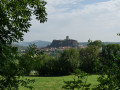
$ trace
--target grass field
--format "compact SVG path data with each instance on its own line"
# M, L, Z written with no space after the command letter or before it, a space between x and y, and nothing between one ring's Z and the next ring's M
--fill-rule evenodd
M29 84L35 88L32 90L65 90L61 88L63 87L62 86L64 85L64 81L63 83L64 79L65 81L72 80L72 76L62 76L58 77L26 77L30 79L35 79L35 82L31 84ZM91 75L88 77L88 81L87 82L92 84L91 88L92 87L95 85L98 84L97 79L98 75ZM22 87L20 87L20 90L29 90L29 89Z

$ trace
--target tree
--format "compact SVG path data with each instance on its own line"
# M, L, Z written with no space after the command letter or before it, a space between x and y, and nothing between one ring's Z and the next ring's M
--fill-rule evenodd
M120 45L118 44L107 44L109 45L105 45L102 49L102 53L101 51L100 57L97 61L96 63L97 69L99 73L100 74L102 75L98 78L99 85L98 83L97 87L95 87L95 90L99 89L102 90L119 90L120 88Z
M96 40L94 41L89 43L88 46L98 46L96 47L101 48L103 44L102 41L98 40Z
M31 20L31 16L34 15L35 15L37 20L40 20L41 23L43 23L47 20L46 16L47 14L45 10L45 8L46 2L42 0L1 0L0 3L0 13L1 11L0 16L0 37L1 43L9 44L7 43L12 44L10 43L15 41L22 40L23 40L23 34L24 36L23 32L27 32L30 30L28 30L31 25L29 21Z
M35 18L41 22L39 23L45 23L43 22L47 21L47 17L46 19L47 14L45 10L46 8L45 9L46 2L42 0L1 0L0 3L0 58L0 89L5 90L5 89L10 90L17 90L20 83L23 83L20 85L25 85L23 81L18 80L18 77L15 76L20 76L22 72L21 67L20 69L19 64L17 56L17 48L11 46L11 43L23 40L23 36L26 31L26 33L28 32L31 25L30 23L31 19L31 16L34 15L37 17Z
M68 50L65 50L60 54L59 63L60 70L58 70L62 72L60 73L64 75L66 74L69 74L74 72L74 70L78 68L80 63L79 62L79 54L77 50L73 48L72 48Z
M58 73L54 71L56 68L54 64L55 62L55 58L51 56L47 55L38 55L35 62L35 68L34 68L38 73L40 76L51 76L55 75L53 76L58 75L55 73Z
M99 51L98 47L94 46L90 47L88 47L79 49L79 55L80 65L80 69L88 73L94 73L95 64L94 64L98 57L99 53Z
M22 69L23 69L24 75L29 75L32 70L34 70L35 64L36 59L37 60L38 55L43 54L36 48L38 47L34 44L33 44L29 45L29 47L27 48L27 52L21 55L20 54L19 60L19 64Z

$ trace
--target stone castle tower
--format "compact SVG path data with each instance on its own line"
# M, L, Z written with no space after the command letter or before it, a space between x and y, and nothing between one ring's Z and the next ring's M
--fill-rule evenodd
M66 40L70 40L68 35L67 37L66 35Z

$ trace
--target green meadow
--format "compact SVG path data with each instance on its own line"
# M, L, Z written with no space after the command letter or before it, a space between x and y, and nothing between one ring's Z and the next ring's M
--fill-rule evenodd
M34 87L33 90L65 90L63 89L62 88L62 87L64 84L63 80L64 81L68 81L73 80L73 76L71 74L70 76L66 76L52 77L26 77L29 79L34 79L35 81L36 82L29 84ZM98 75L90 75L89 77L88 75L88 79L87 82L92 84L91 87L94 87L97 83L98 85L97 79ZM22 87L20 87L20 90L29 90L29 89Z

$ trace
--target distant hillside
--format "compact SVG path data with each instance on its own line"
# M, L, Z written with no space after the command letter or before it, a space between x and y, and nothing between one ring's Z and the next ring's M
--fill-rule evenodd
M46 41L36 40L37 41L28 42L22 41L24 42L14 43L21 46L30 46L28 45L33 44L37 45L38 48L45 47L49 45L50 45L51 42Z
M120 42L102 42L105 44L120 44Z
M102 42L105 44L120 44L120 42ZM89 43L87 42L79 42L79 45L83 45L85 46Z
M24 49L22 48L27 48L22 46L26 46L30 46L28 45L33 44L37 45L38 49L39 48L45 47L51 44L52 43L47 41L35 40L37 41L28 42L22 41L24 42L14 43L15 44L20 46L18 47ZM105 44L120 44L120 42L102 42ZM89 43L87 42L79 42L79 45L83 45L85 46Z
M88 42L79 42L79 45L82 45L87 46Z
M12 44L12 46L17 47L18 47L18 52L20 52L22 50L27 50L27 46L21 46L16 44Z

